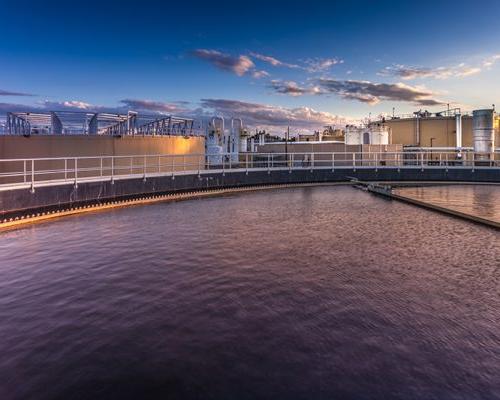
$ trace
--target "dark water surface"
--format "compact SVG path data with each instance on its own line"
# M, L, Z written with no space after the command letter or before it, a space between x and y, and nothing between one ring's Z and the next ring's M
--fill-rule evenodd
M500 236L496 231L345 187L319 187L275 190L129 208L65 219L0 234L0 399L136 399L147 398L228 399L281 398L302 399L500 399Z
M477 216L500 223L500 185L446 185L442 186L431 186L400 188L394 190L396 193L422 201L468 214Z

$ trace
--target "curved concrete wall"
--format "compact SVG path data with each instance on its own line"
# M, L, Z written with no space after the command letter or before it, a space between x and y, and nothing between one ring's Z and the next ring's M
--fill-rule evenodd
M176 175L174 180L172 176L152 177L145 179L116 179L113 184L110 180L98 182L79 182L76 188L72 183L48 187L38 187L32 194L29 189L6 190L0 192L0 217L5 218L12 216L25 215L33 210L56 209L82 204L99 204L100 202L160 194L221 188L225 188L272 184L347 182L354 178L364 181L406 181L479 182L500 182L500 168L478 168L474 170L462 168L431 168L422 170L418 168L368 168L356 169L342 168L333 171L329 169L307 170L289 170L253 171L243 171L223 173L205 171L201 174Z

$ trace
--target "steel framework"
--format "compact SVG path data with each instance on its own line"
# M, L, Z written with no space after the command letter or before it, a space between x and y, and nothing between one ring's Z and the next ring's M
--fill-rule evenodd
M5 134L14 135L23 135L28 136L33 134L52 135L66 135L70 134L89 135L110 135L114 136L131 135L180 135L191 136L196 134L193 130L194 119L171 116L145 115L130 110L125 114L101 113L82 111L51 111L49 112L8 112L6 117Z

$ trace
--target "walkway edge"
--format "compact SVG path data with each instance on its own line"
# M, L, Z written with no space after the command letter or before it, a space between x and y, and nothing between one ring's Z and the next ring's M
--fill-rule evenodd
M452 216L478 224L484 225L497 230L500 230L500 223L476 216L436 205L393 193L391 190L386 187L372 184L366 184L366 190L372 193L396 200L422 208L443 214ZM354 182L357 184L365 184L362 182Z

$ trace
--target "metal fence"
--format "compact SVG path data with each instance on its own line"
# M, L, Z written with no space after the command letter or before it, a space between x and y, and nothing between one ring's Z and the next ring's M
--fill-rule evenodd
M69 183L110 180L170 176L174 177L179 174L205 174L211 172L227 173L256 170L276 170L329 169L395 168L470 168L500 168L500 153L482 154L470 152L466 153L426 151L428 152L388 152L372 153L344 152L328 153L324 152L292 153L253 153L208 155L202 154L170 155L145 155L77 157L13 159L0 159L0 190L27 187L33 190L37 186L48 186Z

